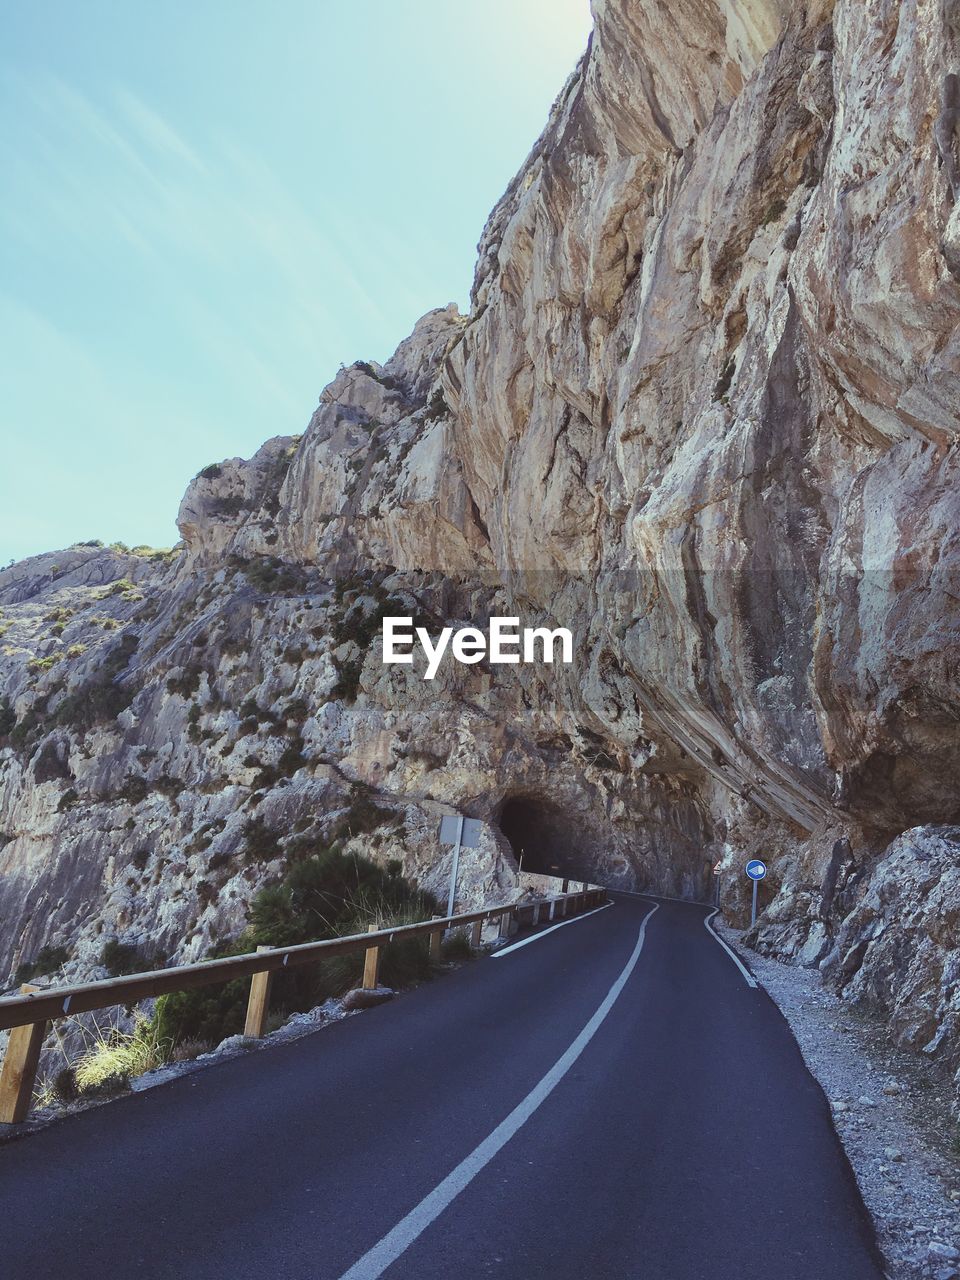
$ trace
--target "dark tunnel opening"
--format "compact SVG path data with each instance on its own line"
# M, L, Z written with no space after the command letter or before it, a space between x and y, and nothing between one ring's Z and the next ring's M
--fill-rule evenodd
M510 844L518 864L523 871L580 880L588 877L585 852L578 847L578 831L575 823L559 809L538 797L522 795L507 798L500 813L499 827Z

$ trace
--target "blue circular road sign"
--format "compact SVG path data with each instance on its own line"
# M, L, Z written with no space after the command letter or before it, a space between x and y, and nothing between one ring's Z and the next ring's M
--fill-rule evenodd
M766 865L761 860L751 860L746 864L745 871L747 876L754 881L762 880L765 876L767 871Z

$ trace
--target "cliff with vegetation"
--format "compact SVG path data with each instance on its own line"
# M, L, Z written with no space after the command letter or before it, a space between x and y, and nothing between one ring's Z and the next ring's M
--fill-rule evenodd
M210 465L191 483L179 512L182 545L169 556L78 546L0 572L0 919L0 965L10 971L45 947L66 949L72 972L91 972L110 937L188 959L242 928L250 896L307 847L342 840L436 891L446 874L434 835L438 813L458 808L486 821L484 843L465 873L464 901L514 891L521 847L531 869L573 871L607 884L698 897L712 891L711 864L722 859L727 909L742 919L745 857L761 854L772 870L754 945L819 967L846 993L883 1011L898 1038L960 1069L960 687L960 497L960 230L958 160L960 17L951 0L864 5L857 0L595 1L595 33L538 142L484 228L469 314L450 307L427 314L385 366L361 362L336 374L302 436L269 440L254 458ZM578 647L571 667L445 666L431 685L410 667L383 667L377 640L384 612L411 614L430 629L505 614L572 628Z

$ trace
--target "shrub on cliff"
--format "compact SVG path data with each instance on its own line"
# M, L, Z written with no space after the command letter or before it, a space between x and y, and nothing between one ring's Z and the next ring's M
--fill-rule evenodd
M341 660L338 665L338 679L331 692L334 697L341 698L348 703L354 703L358 694L363 665L363 656L358 658Z
M251 586L262 592L277 594L296 594L304 590L306 578L305 572L301 567L287 563L275 557L261 557L247 562L240 561L239 565Z
M39 950L34 960L22 962L15 971L14 984L18 986L24 983L28 983L35 977L50 974L61 968L70 958L70 953L65 947L46 945Z
M5 696L0 702L0 739L11 734L17 723L17 716L8 699Z
M104 944L100 957L100 964L107 969L111 977L116 977L149 971L163 966L162 958L131 944L123 943L112 937Z
M437 902L399 875L395 866L385 869L367 859L345 852L336 846L315 846L315 853L291 865L280 880L262 889L253 899L248 913L249 925L239 937L210 951L211 958L253 952L258 945L283 946L365 932L370 922L400 924L427 919L438 912ZM217 1041L242 1031L250 981L243 978L224 985L162 996L157 1003L153 1027L160 1041L176 1043L192 1039ZM285 1013L309 1009L327 997L339 995L360 980L364 956L360 953L333 958L276 975L271 995L272 1010ZM426 940L412 938L383 949L381 979L392 986L426 977L430 967Z
M340 823L339 834L350 837L368 833L387 827L401 827L404 822L403 815L379 803L375 798L375 792L362 784L354 783L351 791L349 808Z
M248 820L244 825L243 832L245 860L249 863L268 862L280 856L281 852L277 833L268 825L263 817L258 815Z
M136 690L120 682L120 676L138 645L138 637L127 631L106 655L97 674L64 697L56 712L57 723L81 733L86 732L96 724L114 719L131 704Z

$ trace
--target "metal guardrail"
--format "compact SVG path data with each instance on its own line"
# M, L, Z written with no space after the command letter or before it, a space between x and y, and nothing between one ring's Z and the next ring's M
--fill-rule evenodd
M269 1009L269 991L272 974L333 956L365 951L363 986L368 989L377 986L380 948L400 939L429 935L431 957L438 960L444 931L473 924L472 945L479 947L484 923L500 919L501 937L529 913L534 926L547 914L551 920L599 905L606 897L604 889L586 888L578 893L569 893L532 903L507 905L391 928L371 927L367 933L284 947L261 947L256 952L99 981L50 988L22 987L19 995L0 998L0 1030L12 1030L0 1074L0 1123L21 1123L29 1112L46 1025L49 1020L121 1005L131 1005L152 997L220 984L249 975L251 983L244 1034L250 1038L262 1038Z

